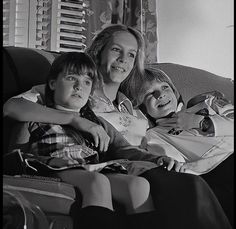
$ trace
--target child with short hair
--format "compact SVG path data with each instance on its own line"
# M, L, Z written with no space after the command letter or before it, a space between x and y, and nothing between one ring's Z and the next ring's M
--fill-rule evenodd
M180 94L169 77L161 70L150 68L145 70L145 80L141 87L139 95L136 102L149 119L151 128L147 131L146 138L147 142L146 147L150 152L169 156L182 163L181 172L191 173L199 175L204 178L213 190L219 199L231 222L233 222L233 193L234 151L234 124L234 106L226 99L222 93L216 91L204 93L196 96L188 101L186 108Z
M145 75L146 79L145 83L141 85L140 94L137 99L141 109L144 112L155 127L149 129L146 135L148 146L148 150L153 153L162 151L155 150L155 145L162 146L163 155L167 155L183 163L182 170L183 171L199 175L210 171L229 156L233 153L233 135L234 109L233 105L229 103L220 92L214 92L204 93L193 98L189 101L186 109L178 91L168 76L163 71L154 69L145 69Z

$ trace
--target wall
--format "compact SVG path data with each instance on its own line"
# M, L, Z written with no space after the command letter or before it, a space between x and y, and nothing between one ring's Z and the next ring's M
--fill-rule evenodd
M233 43L234 30L233 26L234 22L233 10L234 0L157 0L158 28L159 45L158 50L158 62L170 62L200 68L225 77L233 79L233 69L234 71L233 59L234 41Z

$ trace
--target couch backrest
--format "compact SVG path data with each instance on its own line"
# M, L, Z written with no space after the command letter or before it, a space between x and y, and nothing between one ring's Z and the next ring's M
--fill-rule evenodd
M181 65L170 63L156 63L147 65L149 66L163 70L172 80L174 84L182 95L184 101L186 102L192 97L201 93L217 90L223 93L226 97L228 99L234 104L234 84L232 80L228 78L224 78L220 76L216 75L204 70L199 69Z
M18 47L4 47L2 52L3 58L3 102L14 95L16 95L30 89L33 86L39 84L44 83L46 79L48 73L52 62L57 55L59 55L58 53L48 52L41 50L33 49Z
M3 85L2 100L4 104L10 97L19 94L29 89L33 86L39 84L44 83L46 79L48 73L52 62L59 53L48 52L40 50L34 49L25 48L17 47L4 47L2 52L3 60ZM4 117L3 122L3 151L5 154L8 150L9 142L11 138L12 133L12 129L17 127L18 123L12 119Z
M30 89L34 85L40 84L45 82L51 64L55 58L60 53L53 52L49 52L41 50L17 47L5 47L3 50L3 103L12 96ZM224 93L226 97L234 104L234 88L233 81L227 78L222 77L203 70L186 66L170 63L154 63L147 65L164 70L172 80L182 95L185 101L198 94L201 93L214 90L218 90Z

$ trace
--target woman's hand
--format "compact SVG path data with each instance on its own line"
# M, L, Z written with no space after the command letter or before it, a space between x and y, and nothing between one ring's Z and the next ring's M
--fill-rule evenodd
M98 147L99 145L99 149L102 153L102 151L107 151L109 145L110 139L110 138L102 126L95 123L87 119L79 117L80 116L74 115L70 124L70 125L79 130L90 133L93 136L95 147Z
M164 166L164 169L167 169L169 171L173 169L177 172L180 172L180 170L183 164L182 162L179 162L170 157L166 156L162 156L158 158L157 163L158 166Z

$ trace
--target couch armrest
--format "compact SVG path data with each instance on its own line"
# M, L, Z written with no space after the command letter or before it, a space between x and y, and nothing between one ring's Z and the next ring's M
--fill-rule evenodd
M58 213L67 215L70 213L72 204L74 203L76 199L78 205L82 199L79 199L78 194L73 186L69 184L51 179L51 178L36 176L27 176L21 175L13 176L3 175L3 187L7 187L8 190L13 190L18 191L24 195L28 200L41 208L44 212L53 213Z

